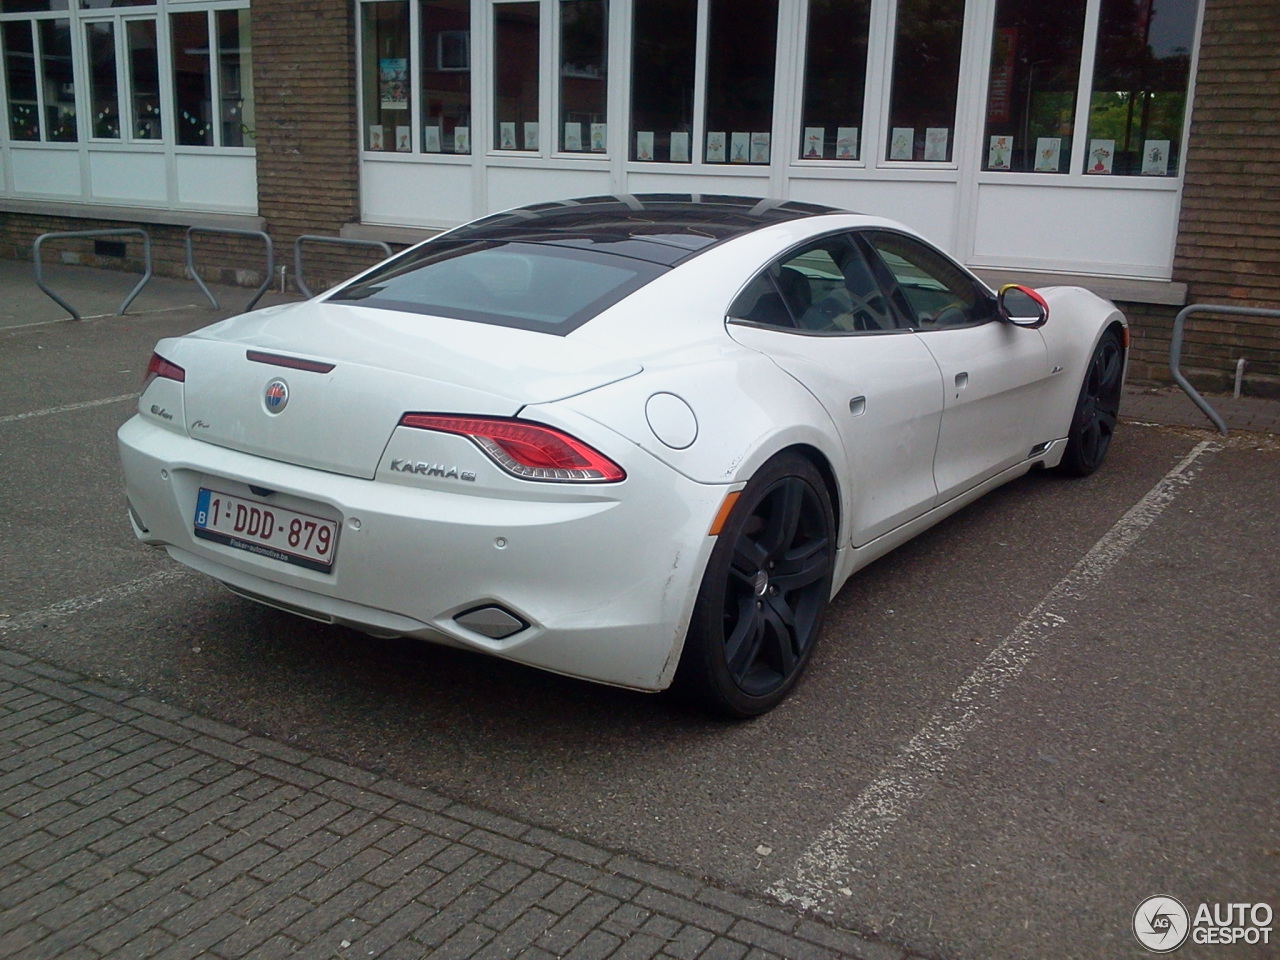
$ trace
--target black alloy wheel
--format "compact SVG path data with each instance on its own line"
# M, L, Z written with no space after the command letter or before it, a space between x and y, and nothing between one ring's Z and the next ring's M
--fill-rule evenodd
M1123 381L1124 353L1118 333L1113 327L1105 332L1089 363L1070 427L1067 446L1061 465L1062 472L1070 476L1085 477L1096 471L1105 458L1117 425Z
M811 658L828 605L834 570L836 535L830 496L820 474L810 461L797 454L783 454L766 463L741 493L716 543L700 590L680 666L678 683L707 709L720 716L741 719L766 713L787 695Z

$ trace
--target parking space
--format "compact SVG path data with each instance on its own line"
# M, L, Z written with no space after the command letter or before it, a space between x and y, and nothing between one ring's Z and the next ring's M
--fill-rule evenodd
M1275 571L1280 450L1243 436L1223 443L1201 432L1127 424L1102 472L1082 482L1035 474L1004 487L856 576L837 597L816 659L795 696L772 714L739 726L708 722L671 699L598 687L443 648L366 637L251 605L134 542L125 518L113 431L128 417L153 341L209 322L211 310L157 301L155 311L82 323L13 324L0 335L0 646L124 686L241 729L607 849L639 856L936 957L1141 956L1127 925L1140 900L1161 892L1189 901L1268 901L1280 908L1280 812L1274 759L1280 752L1279 587ZM1242 945L1219 955L1248 957Z

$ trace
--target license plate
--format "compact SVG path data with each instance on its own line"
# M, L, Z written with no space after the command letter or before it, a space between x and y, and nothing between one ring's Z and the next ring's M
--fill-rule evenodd
M194 518L195 536L276 560L323 572L331 571L338 536L338 523L320 517L226 494L215 490L200 487Z

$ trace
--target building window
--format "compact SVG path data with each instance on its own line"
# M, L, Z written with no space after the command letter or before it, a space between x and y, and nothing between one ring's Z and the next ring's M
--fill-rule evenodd
M364 109L364 149L377 152L407 152L411 150L411 86L409 76L410 53L409 6L407 2L376 2L362 5L362 33Z
M75 103L75 80L72 62L71 29L69 19L45 19L38 22L45 105L45 139L57 142L74 142L77 138L77 127Z
M250 14L248 9L218 10L215 15L218 43L218 79L219 85L221 146L244 147L247 139L254 139L256 122L252 90L252 50L250 42Z
M1038 0L998 0L987 99L984 169L1066 174L1071 155L1086 5L1085 0L1059 0L1051 5Z
M778 13L778 0L708 0L709 24L707 43L707 65L704 161L708 163L745 163L768 164L770 160Z
M10 137L22 141L41 141L40 117L33 23L29 21L11 21L2 24L3 51L8 98Z
M560 151L574 153L604 153L607 141L607 76L608 0L560 0L560 146Z
M870 0L810 0L808 11L801 138L799 158L855 160L859 157L866 75L870 10Z
M421 148L425 152L469 153L471 118L471 28L469 0L421 0L419 7L422 43L421 100L423 115L423 136Z
M630 157L636 161L690 162L697 49L697 0L633 0Z
M117 75L116 36L114 21L86 23L86 45L89 73L90 104L92 112L91 133L92 138L120 140L119 96Z
M494 24L495 122L493 148L500 150L540 151L539 115L540 75L540 4L536 2L503 2L494 5Z
M158 16L130 13L96 13L81 22L88 106L91 110L88 137L93 140L157 142L169 137L180 146L245 147L254 135L249 16L248 8L194 9L194 3L182 3L181 12ZM52 28L42 28L41 38L47 52L60 42L68 66L57 87L70 93L72 86L70 21L61 21L69 25L64 42ZM168 44L172 73L162 84L159 45ZM134 5L119 0L80 0L84 9ZM163 104L171 94L175 116L166 121ZM64 104L58 109L65 118L70 105ZM73 131L65 138L76 139Z
M892 161L950 162L952 156L965 3L961 0L900 0L897 10L888 129L884 157Z
M1084 170L1089 174L1176 176L1180 167L1187 92L1197 12L1197 0L1102 0L1089 117L1089 138Z
M175 94L177 142L181 145L214 145L214 119L212 115L212 90L208 14L201 12L173 14L170 19Z
M128 75L127 84L130 94L130 114L132 139L140 140L160 140L163 136L163 122L160 99L160 86L157 43L157 21L152 19L125 20L128 51Z
M15 140L30 141L73 142L78 138L75 105L75 80L72 65L70 21L66 18L6 21L0 36L8 94L10 136Z

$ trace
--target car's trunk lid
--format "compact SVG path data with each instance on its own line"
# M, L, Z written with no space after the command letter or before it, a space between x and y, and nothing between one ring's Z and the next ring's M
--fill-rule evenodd
M162 354L186 370L184 398L188 432L193 438L269 458L363 478L373 478L380 456L403 413L411 411L513 416L525 405L554 401L637 374L641 364L600 348L553 335L470 322L343 305L308 303L239 317L162 345Z

